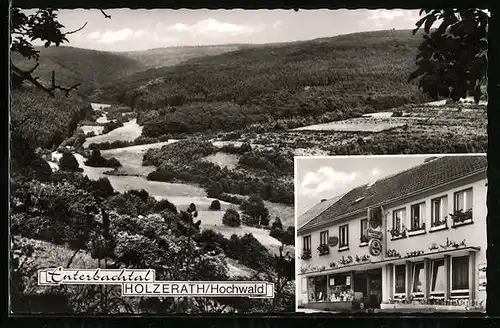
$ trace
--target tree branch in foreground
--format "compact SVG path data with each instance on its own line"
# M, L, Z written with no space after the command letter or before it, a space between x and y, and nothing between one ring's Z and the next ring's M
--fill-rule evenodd
M11 62L11 69L14 74L19 78L21 82L24 81L30 81L33 85L49 94L50 96L55 97L54 91L59 90L64 92L67 97L71 91L79 87L82 83L78 83L68 88L60 86L55 83L55 71L52 71L51 86L49 87L45 86L38 81L39 77L32 76L33 71L38 67L39 63L36 64L35 67L27 71L21 69L16 66Z

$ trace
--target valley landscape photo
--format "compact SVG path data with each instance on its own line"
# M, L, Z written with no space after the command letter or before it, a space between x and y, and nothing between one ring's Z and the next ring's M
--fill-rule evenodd
M295 308L295 259L294 156L379 154L486 153L486 82L481 80L473 90L444 91L457 78L437 82L417 66L417 54L425 52L426 36L432 35L432 22L412 31L425 14L417 10L323 10L304 11L236 10L29 10L11 9L10 208L11 259L10 266L11 313L198 313L293 312ZM275 298L266 300L243 298L123 298L115 286L37 286L36 269L61 266L71 268L155 268L157 279L184 281L256 280L275 283ZM482 11L470 10L480 20Z

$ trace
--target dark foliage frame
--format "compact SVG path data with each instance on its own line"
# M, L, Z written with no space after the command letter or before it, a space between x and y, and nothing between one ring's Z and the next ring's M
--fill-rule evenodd
M404 317L399 314L374 317L369 314L335 315L325 315L319 314L311 315L295 313L259 316L239 315L215 316L211 315L201 316L162 316L161 318L152 316L103 318L47 316L43 315L25 316L10 316L8 324L14 327L68 327L72 326L87 327L104 327L145 326L150 327L192 325L206 324L211 327L242 327L247 324L252 327L295 327L313 324L318 327L325 327L335 325L346 326L403 327L437 327L441 328L469 326L482 327L491 327L496 326L492 317L500 315L500 281L495 276L500 270L498 261L490 260L487 273L488 287L487 318L483 315L468 314L466 319L463 315L455 314L435 316L427 315ZM111 0L104 2L93 0L81 1L49 0L36 1L32 0L13 0L11 5L23 8L44 7L61 8L115 8L119 7L140 8L241 8L254 9L263 8L302 9L325 8L401 8L472 7L489 8L492 14L489 29L489 41L488 58L500 58L500 43L497 38L500 33L500 6L497 1L468 0L460 2L449 0L421 0L417 1L385 0L372 1L354 0L328 1L324 0L306 1L294 1L234 0L204 1L186 0L181 2L156 0L141 1L125 0ZM489 97L488 112L488 189L487 200L488 214L487 219L488 259L500 259L500 221L494 218L500 211L500 165L500 156L496 156L493 151L500 141L500 60L489 62L488 73L488 93ZM4 150L8 149L8 119L9 111L4 110L4 130L7 135L4 139ZM7 182L9 178L9 157L4 155L3 170ZM9 75L7 71L5 85L9 85ZM8 89L6 88L5 101L9 101ZM9 221L4 219L4 223L8 229ZM4 218L9 217L6 209ZM6 278L7 269L2 271ZM9 183L3 183L5 189ZM8 243L8 238L3 239Z

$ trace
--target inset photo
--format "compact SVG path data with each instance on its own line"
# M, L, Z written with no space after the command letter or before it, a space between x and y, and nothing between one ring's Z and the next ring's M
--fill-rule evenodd
M485 154L449 155L427 155L300 157L295 157L295 176L297 288L297 312L365 312L374 313L397 312L484 312L486 300L486 254L487 244L486 231L487 159Z

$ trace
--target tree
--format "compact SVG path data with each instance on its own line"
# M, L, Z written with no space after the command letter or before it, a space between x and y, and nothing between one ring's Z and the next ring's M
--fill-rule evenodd
M487 62L488 64L487 53L488 46L487 37L489 14L479 9L422 9L419 14L427 14L417 22L414 34L423 26L424 32L424 40L419 47L419 52L416 59L417 69L409 75L409 81L419 78L419 86L423 92L435 99L443 97L457 101L470 95L474 97L474 101L478 103L483 93L482 87L486 84ZM439 28L431 30L433 24L440 20Z
M273 223L271 228L274 229L276 229L283 230L283 226L281 221L279 217L276 217L274 222Z
M230 208L228 209L227 209L222 219L222 223L227 226L232 227L239 227L241 224L240 216L238 212L234 209Z
M209 210L211 210L216 211L221 209L221 205L219 200L213 200L210 205Z
M269 217L269 212L264 203L261 197L257 195L252 195L246 200L242 203L240 207L244 214L246 214L254 218L258 218L261 225L267 226L269 223L268 215Z
M52 45L58 46L68 41L67 36L83 29L88 24L86 23L78 29L73 31L63 32L64 26L58 20L57 9L39 9L33 14L27 15L18 8L11 8L10 33L10 51L16 53L29 60L33 59L37 62L34 67L28 70L24 70L15 65L11 59L10 63L12 87L20 87L24 81L28 81L37 88L44 91L55 98L55 90L63 91L67 97L72 91L79 87L80 83L67 87L56 84L55 77L55 71L53 71L50 86L45 85L39 81L39 77L33 75L34 71L39 67L39 50L35 49L32 42L37 41L43 41L46 48ZM106 18L112 17L100 10Z
M59 162L59 167L62 171L66 171L73 172L83 171L83 170L79 168L79 165L74 155L69 152L64 152Z

